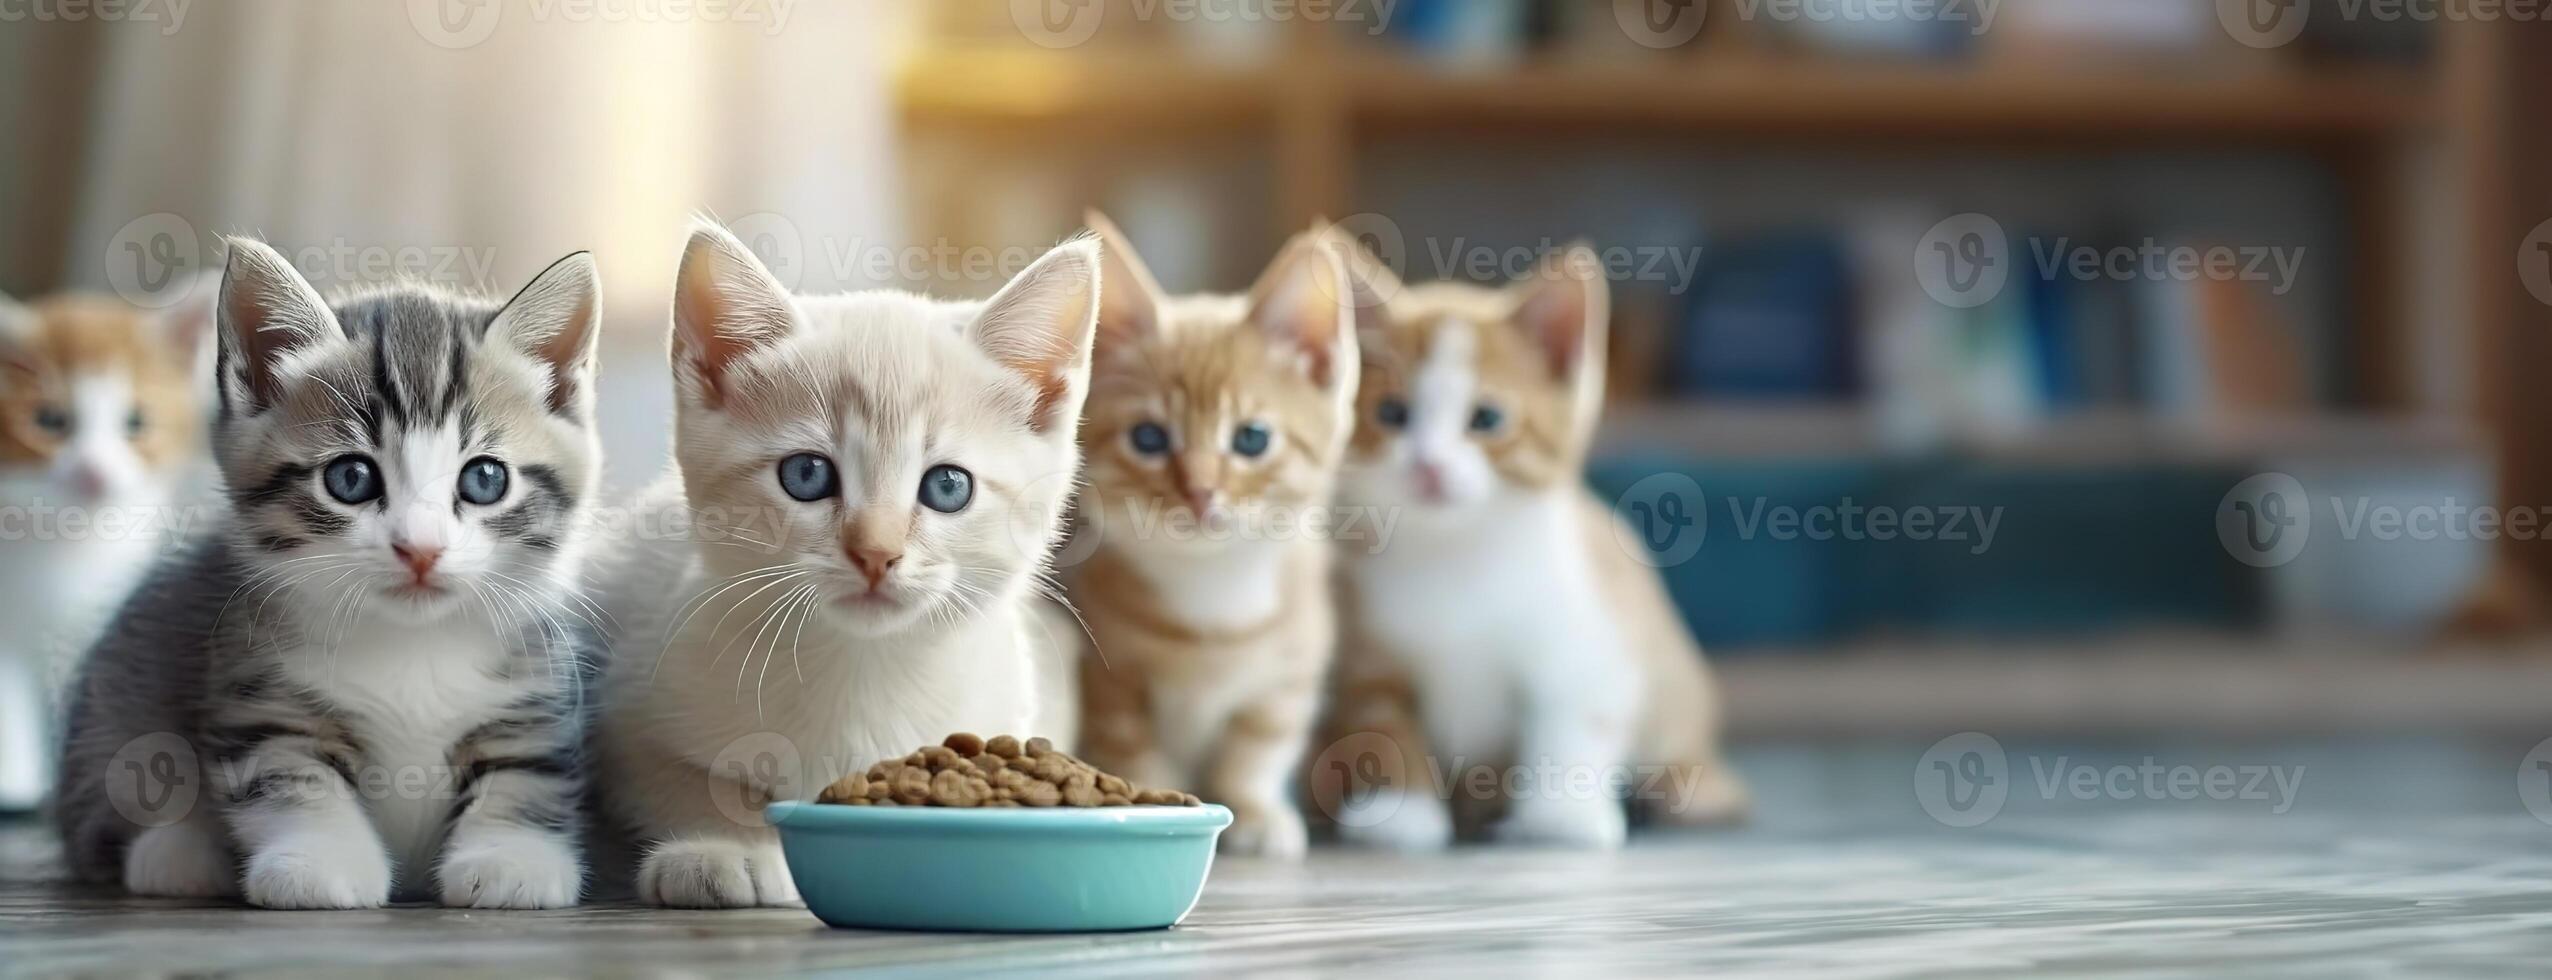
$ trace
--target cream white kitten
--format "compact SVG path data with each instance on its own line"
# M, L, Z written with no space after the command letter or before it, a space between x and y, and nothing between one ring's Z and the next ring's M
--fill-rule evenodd
M759 807L772 800L811 798L834 779L961 731L1068 737L1073 721L1039 711L1069 679L1078 630L1052 619L1039 591L1079 459L1075 441L1099 299L1099 246L1070 241L1033 264L987 302L943 302L895 291L792 297L731 234L709 225L694 231L678 272L670 357L678 392L674 478L650 493L629 550L612 561L606 586L620 629L606 674L600 732L603 804L645 848L635 886L641 901L688 908L791 904L798 895Z

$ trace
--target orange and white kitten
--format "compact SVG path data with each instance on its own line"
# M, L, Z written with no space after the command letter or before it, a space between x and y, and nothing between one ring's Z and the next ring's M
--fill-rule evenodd
M30 807L43 792L51 683L127 593L162 544L172 540L173 509L203 461L202 375L216 287L205 279L191 284L181 302L162 312L139 309L112 297L70 294L21 305L0 295L0 505L11 519L0 523L0 621L10 625L0 644L0 810Z
M1616 540L1617 517L1580 482L1600 403L1609 294L1597 256L1575 245L1503 289L1450 283L1403 287L1371 257L1355 258L1365 365L1357 428L1340 481L1342 504L1402 511L1388 547L1346 557L1347 620L1336 725L1401 739L1402 773L1388 773L1338 829L1351 842L1410 850L1439 849L1454 837L1457 815L1447 806L1465 774L1438 767L1509 764L1500 799L1472 801L1503 812L1491 832L1499 839L1601 849L1620 845L1628 823L1616 791L1626 788L1666 820L1697 823L1733 817L1745 808L1744 791L1719 756L1716 695L1707 668L1655 572Z
M604 670L597 734L602 809L645 848L634 887L644 903L684 907L780 906L799 896L772 830L757 817L765 801L809 798L839 777L962 731L1069 739L1071 720L1049 718L1080 651L1077 628L1049 620L1039 586L1062 530L1102 279L1097 242L1068 241L1028 267L987 302L946 302L888 289L833 295L791 294L726 230L706 224L694 232L677 272L670 359L677 392L673 476L642 499L643 524L602 573L615 650Z
M1248 295L1165 296L1123 235L1100 215L1090 215L1105 244L1106 277L1091 394L1084 416L1087 482L1078 532L1099 541L1070 587L1098 649L1082 661L1082 753L1096 764L1145 784L1184 787L1233 809L1234 823L1221 839L1225 851L1291 859L1305 851L1307 831L1291 790L1314 725L1336 640L1328 542L1300 531L1309 512L1326 511L1352 419L1358 372L1353 310L1343 259L1327 234L1307 233L1289 242Z

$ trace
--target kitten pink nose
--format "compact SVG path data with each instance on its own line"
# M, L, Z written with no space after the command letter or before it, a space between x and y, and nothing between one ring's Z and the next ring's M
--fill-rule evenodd
M891 569L901 559L901 553L877 548L860 547L848 549L848 556L867 580L872 590L878 587Z
M1442 469L1436 463L1421 460L1413 463L1413 470L1422 498L1431 501L1440 501L1445 499L1445 481Z
M104 496L107 488L105 476L98 467L87 465L80 465L73 468L69 476L70 486L74 493L86 499L95 499Z
M419 546L393 542L391 547L395 555L408 567L414 580L420 584L424 583L436 566L444 550L439 546Z
M1185 500L1192 514L1199 518L1207 517L1211 512L1216 492L1210 488L1204 489L1190 488L1185 491Z

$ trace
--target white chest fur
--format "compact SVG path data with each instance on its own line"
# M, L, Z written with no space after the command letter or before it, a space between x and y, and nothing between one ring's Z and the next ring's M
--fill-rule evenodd
M287 674L344 712L362 754L356 789L399 872L402 888L416 887L435 860L458 783L449 752L457 741L525 691L498 674L511 650L486 623L470 618L443 624L421 625L374 620L354 623L341 634L321 637L284 657Z
M1621 704L1638 688L1637 668L1597 586L1570 491L1496 498L1462 527L1433 526L1418 520L1406 521L1389 549L1349 559L1350 578L1358 592L1359 627L1400 658L1425 703L1428 732L1440 752L1482 760L1512 750L1519 725L1537 704Z
M740 647L720 657L721 642L708 635L678 643L649 677L643 669L616 674L614 698L633 698L654 721L647 736L704 770L747 778L785 796L808 799L839 776L943 739L951 732L1001 733L1035 731L1037 674L1014 610L983 614L956 628L933 631L928 636L886 639L846 635L817 618L772 657L773 667L740 664Z

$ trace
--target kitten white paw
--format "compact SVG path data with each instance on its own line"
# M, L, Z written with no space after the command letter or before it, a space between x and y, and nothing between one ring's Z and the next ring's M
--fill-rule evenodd
M248 903L269 909L352 909L380 907L388 902L392 876L390 861L378 845L368 840L310 839L280 843L250 855L242 881L242 892Z
M795 905L801 900L778 847L723 840L677 840L658 845L642 862L636 882L639 900L650 904L684 908L730 908Z
M1341 840L1355 846L1409 853L1431 853L1447 849L1454 841L1455 827L1444 802L1431 796L1415 795L1397 789L1381 790L1354 804L1352 810L1339 816L1338 832Z
M583 885L583 866L576 852L559 839L532 832L485 833L466 840L456 839L444 855L436 873L444 906L501 909L540 909L572 907L577 904Z
M234 858L218 827L190 818L173 824L145 829L133 840L124 857L123 881L126 891L141 896L193 898L223 897L239 894L240 876Z
M1620 804L1608 798L1558 799L1531 797L1514 802L1509 815L1492 829L1493 836L1500 841L1527 845L1600 850L1618 849L1627 837L1627 816Z
M1229 855L1291 861L1300 860L1307 852L1308 834L1302 815L1290 806L1278 804L1270 806L1255 806L1236 812L1234 823L1220 837L1220 851Z

